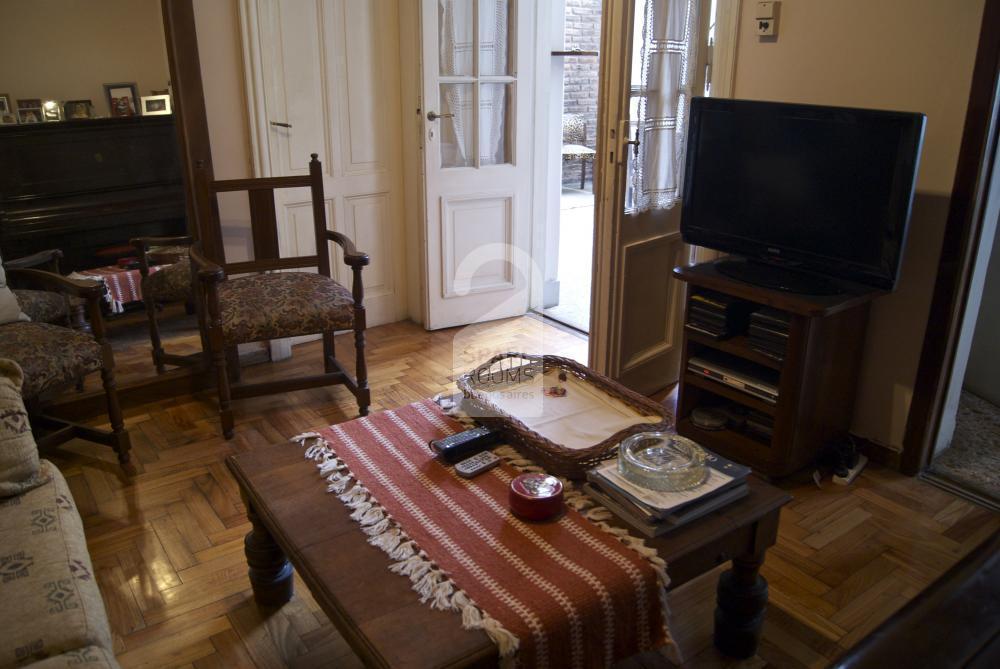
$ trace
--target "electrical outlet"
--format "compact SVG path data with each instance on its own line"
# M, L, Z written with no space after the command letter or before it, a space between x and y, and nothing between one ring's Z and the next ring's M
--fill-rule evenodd
M772 36L775 34L774 21L773 19L757 19L757 34L760 36Z

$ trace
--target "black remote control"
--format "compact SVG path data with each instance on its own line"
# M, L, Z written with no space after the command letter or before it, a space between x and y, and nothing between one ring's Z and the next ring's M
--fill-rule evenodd
M502 433L483 427L478 427L442 438L429 441L430 445L438 454L441 458L450 463L455 463L465 458L486 450L501 439Z

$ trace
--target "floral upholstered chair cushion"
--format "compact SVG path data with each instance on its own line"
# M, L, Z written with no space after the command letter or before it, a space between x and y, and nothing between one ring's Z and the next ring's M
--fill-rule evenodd
M167 302L186 301L192 299L193 293L192 288L190 258L185 254L175 263L161 267L158 271L149 275L143 283L143 294L146 299L150 298L157 302Z
M60 293L51 291L20 289L14 289L13 292L17 298L22 310L32 321L56 324L64 324L68 322L69 308L67 297Z
M218 292L224 340L227 345L325 332L353 328L353 300L350 290L322 274L299 272L284 272L249 276L228 280L219 284Z
M74 382L85 374L102 368L101 348L90 334L64 327L45 323L29 322L16 322L0 325L0 358L9 358L18 363L24 374L22 393L25 398L30 398L49 388Z

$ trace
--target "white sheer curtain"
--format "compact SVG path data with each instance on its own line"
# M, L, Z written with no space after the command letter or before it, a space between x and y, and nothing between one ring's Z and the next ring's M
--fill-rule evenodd
M510 89L509 83L490 81L490 77L509 75L509 40L510 0L438 0L440 74L442 78L441 93L441 112L454 114L453 118L443 123L441 127L445 166L474 166L477 144L480 164L485 165L508 162L507 130ZM474 80L478 82L479 125L477 138L472 112L476 85ZM475 31L478 31L479 50L478 71L474 71L473 53L475 41ZM478 12L478 26L472 24ZM472 7L478 2L477 13ZM449 83L448 76L457 78Z
M632 46L641 49L642 75L638 93L638 110L632 128L638 128L640 144L637 152L630 150L631 196L626 208L632 213L672 207L679 199L683 174L687 116L696 59L698 15L699 0L645 0L643 17L642 44Z

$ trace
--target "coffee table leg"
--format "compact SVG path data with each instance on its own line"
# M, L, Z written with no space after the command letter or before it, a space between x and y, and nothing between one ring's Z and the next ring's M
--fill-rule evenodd
M760 637L768 595L767 581L758 574L764 559L764 550L758 553L733 558L732 569L723 573L720 577L717 592L717 605L715 616L714 645L722 653L731 657L743 659L753 657L756 653Z
M245 553L249 569L249 577L257 605L275 607L286 604L293 596L293 569L287 558L251 506L247 504L247 514L253 528L245 537Z

